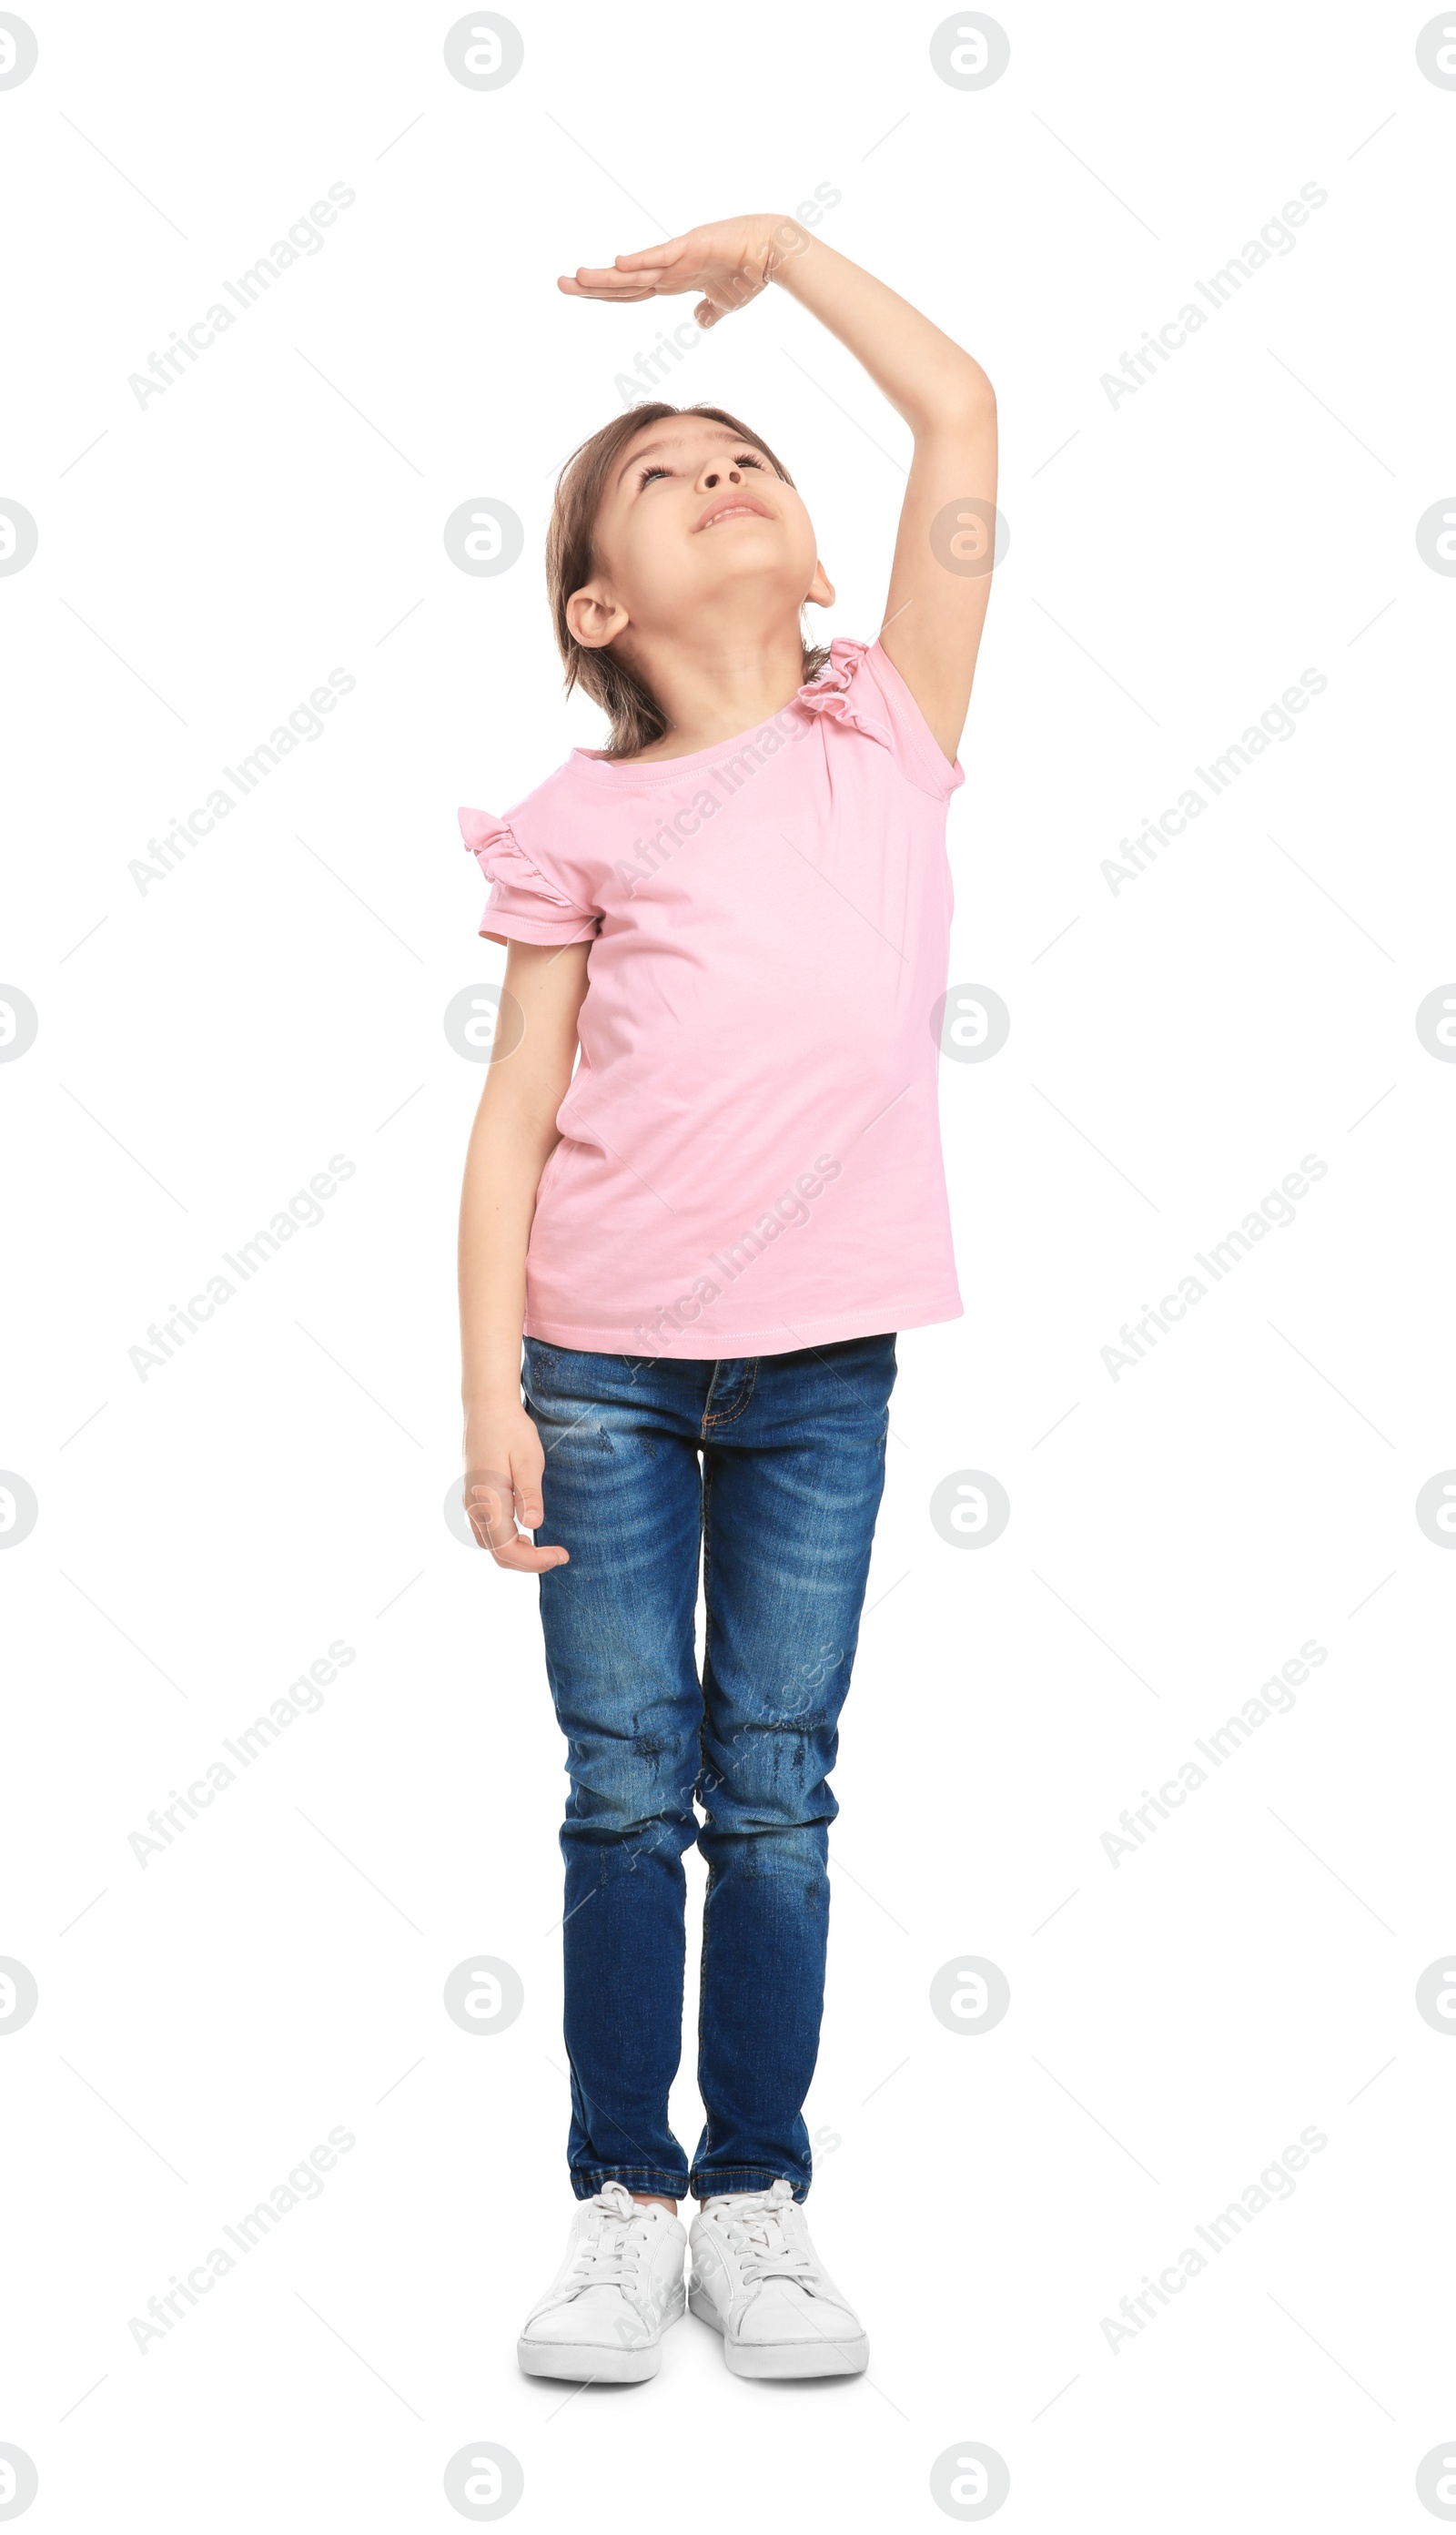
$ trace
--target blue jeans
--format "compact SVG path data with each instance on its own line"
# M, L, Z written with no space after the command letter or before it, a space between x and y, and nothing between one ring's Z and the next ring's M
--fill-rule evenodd
M765 2189L781 2176L805 2198L813 2165L802 2110L819 2051L828 1913L827 1825L838 1810L827 1783L855 1650L883 1471L895 1338L882 1335L750 1360L661 1360L580 1352L526 1339L523 1392L546 1453L540 1543L566 1545L571 1561L539 1579L547 1669L571 1777L565 1824L565 2035L573 2081L569 2165L576 2195L588 2198L607 2179L673 2197ZM668 2094L681 2058L685 1956L685 1851L696 1839L707 1865L698 2005L698 2084L706 2119L691 2167L668 2123ZM700 1543L706 1619L701 1679L694 1641Z

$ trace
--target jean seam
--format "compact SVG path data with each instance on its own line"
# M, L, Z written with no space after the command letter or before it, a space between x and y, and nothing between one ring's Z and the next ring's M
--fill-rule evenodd
M574 2187L584 2182L591 2187L586 2193L576 2192L577 2198L591 2197L606 2182L621 2181L627 2188L644 2192L657 2192L663 2196L680 2200L688 2195L688 2180L686 2167L680 2177L666 2169L650 2166L593 2165L588 2167L572 2169L571 2177Z
M807 2195L810 2185L810 2178L797 2179L765 2164L742 2164L721 2168L708 2174L696 2159L689 2173L689 2190L693 2196L702 2199L713 2196L725 2189L766 2189L779 2179L789 2183L797 2198Z
M726 1413L714 1414L710 1408L712 1386L705 1403L701 1431L705 1437L710 1429L738 1421L750 1403L756 1390L758 1371L761 1358L751 1358L747 1386L736 1407Z
M712 1614L711 1583L711 1473L706 1453L702 1460L700 1484L700 1519L704 1619L703 1651L698 1722L698 1784L700 1785L706 1758L703 1742L704 1728L707 1718L707 1683L711 1667Z
M699 1779L707 1757L703 1749L703 1727L706 1717L706 1684L710 1674L710 1651L712 1628L711 1577L711 1479L707 1456L703 1455L701 1484L702 1500L701 1533L702 1541L704 1623L701 1706L699 1720ZM707 1957L715 1871L708 1861L702 1916L698 2011L698 2074L699 2093L704 2109L704 2145L710 2149L712 2141L712 2112L703 2083L704 2004L707 1990Z
M712 2110L704 2082L704 2007L707 1985L707 1964L711 1903L715 1881L715 1870L709 1862L704 1892L698 2009L698 2083L704 2114L703 2134L703 2151L710 2154L713 2143Z

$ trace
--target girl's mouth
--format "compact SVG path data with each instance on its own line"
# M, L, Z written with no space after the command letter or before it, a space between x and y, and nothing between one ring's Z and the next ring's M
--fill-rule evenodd
M754 516L766 519L772 516L764 507L751 497L735 497L712 508L698 524L698 531L709 528L721 519L737 516Z

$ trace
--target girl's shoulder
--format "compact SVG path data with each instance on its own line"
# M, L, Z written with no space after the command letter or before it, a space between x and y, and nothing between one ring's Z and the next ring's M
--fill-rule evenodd
M575 885L578 877L567 868L575 826L572 816L572 760L568 760L539 785L502 813L465 805L457 813L462 842L493 886L491 905L523 907L534 922L519 938L537 940L579 939L579 928L592 920Z
M506 877L506 867L515 859L533 866L542 854L550 855L552 833L560 835L563 811L574 791L572 759L568 759L538 785L501 813L461 806L457 814L465 848L475 854L491 877Z
M929 727L921 707L878 637L873 643L837 637L831 642L829 661L815 681L801 689L796 702L811 711L882 746L915 788L942 801L965 780L959 760L948 761Z

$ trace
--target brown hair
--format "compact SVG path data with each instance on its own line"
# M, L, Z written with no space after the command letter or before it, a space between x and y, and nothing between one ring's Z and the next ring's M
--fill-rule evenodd
M668 731L666 713L638 674L609 648L591 649L578 645L567 622L567 602L597 570L592 540L601 503L620 452L644 426L681 414L699 415L722 424L767 458L779 479L792 487L793 479L763 439L724 409L702 403L682 409L665 402L647 402L625 411L585 440L567 462L559 475L546 548L547 588L556 639L565 667L567 693L578 686L603 708L611 723L607 758L631 757ZM804 680L814 678L829 657L827 648L803 645Z

